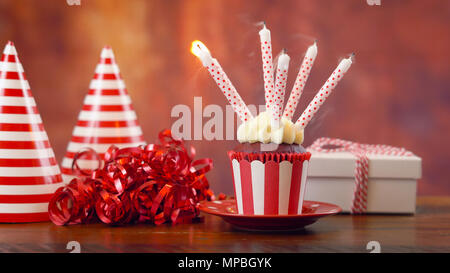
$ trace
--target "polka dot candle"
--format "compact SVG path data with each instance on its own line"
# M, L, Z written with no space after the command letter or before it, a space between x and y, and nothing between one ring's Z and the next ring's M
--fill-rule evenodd
M274 101L272 113L274 114L274 122L275 128L277 128L282 114L284 103L284 99L286 87L288 72L290 57L286 54L284 50L283 51L278 58L277 69L275 81L275 87L274 92L271 97L274 98Z
M273 101L272 97L274 88L274 71L272 54L271 35L270 30L266 28L266 26L264 23L263 29L261 29L259 33L260 37L261 49L262 62L263 70L264 82L265 98L266 110L272 109Z
M343 77L350 67L352 63L352 59L354 55L353 53L352 56L346 59L342 60L338 66L331 75L313 99L300 117L296 122L296 125L303 129L307 126L320 107L325 101L334 89L338 83Z
M302 94L306 83L318 52L316 42L309 47L307 51L303 60L296 79L289 98L283 113L283 117L287 118L287 119L291 120L295 112L297 105Z
M202 42L198 41L194 41L191 48L191 52L201 60L203 64L207 69L215 81L218 86L221 90L236 113L243 123L253 118L253 116L235 88L225 73L217 60L212 57L208 49Z

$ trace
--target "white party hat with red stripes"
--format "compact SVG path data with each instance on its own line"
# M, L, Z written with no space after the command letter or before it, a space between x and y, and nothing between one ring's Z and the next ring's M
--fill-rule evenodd
M9 41L4 49L0 64L0 222L35 222L48 220L48 203L55 190L63 185L60 170L51 147L28 82L13 43Z
M136 115L116 61L111 47L105 46L101 52L100 61L96 67L95 74L90 84L89 91L85 98L83 107L78 117L78 121L73 131L72 138L68 145L66 154L62 162L62 169L64 182L68 182L75 176L72 167L73 160L76 153L88 148L95 150L98 155L102 158L104 154L111 145L115 145L119 147L135 147L139 145L145 144L141 129L138 123ZM92 170L98 167L98 161L93 155L89 155L77 160L77 165L83 170Z

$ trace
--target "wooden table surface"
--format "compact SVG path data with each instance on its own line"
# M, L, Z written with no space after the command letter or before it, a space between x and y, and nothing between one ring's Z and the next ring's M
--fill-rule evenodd
M216 216L205 215L205 222L192 224L155 226L149 225L139 225L123 227L110 227L102 224L80 225L64 227L56 226L50 222L29 224L0 224L0 252L70 252L66 248L68 241L79 241L82 252L368 252L365 247L369 241L378 241L381 246L381 252L450 252L450 197L418 197L417 215L376 215L362 216L340 215L323 218L314 224L301 231L288 233L251 233L236 230Z

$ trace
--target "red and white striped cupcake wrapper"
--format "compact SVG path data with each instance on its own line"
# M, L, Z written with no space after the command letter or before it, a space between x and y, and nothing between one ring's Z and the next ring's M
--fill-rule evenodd
M4 50L0 63L0 222L29 222L48 221L48 203L56 189L63 185L59 167L56 160L45 130L28 82L13 43L8 42Z
M297 215L302 213L302 208L305 192L309 160L311 155L310 153L297 154L275 153L267 153L255 154L236 152L231 151L228 153L231 163L238 213L246 215Z
M90 84L90 90L85 98L83 107L79 115L77 123L73 131L72 138L68 145L66 155L62 162L62 171L65 182L69 182L73 178L72 165L75 154L86 148L90 148L96 151L102 159L109 146L114 145L120 148L136 146L145 144L141 128L138 123L137 118L118 66L116 63L112 49L106 45L101 52L100 61L96 68L95 74ZM97 158L84 158L77 161L80 168L85 171L96 169L99 165Z

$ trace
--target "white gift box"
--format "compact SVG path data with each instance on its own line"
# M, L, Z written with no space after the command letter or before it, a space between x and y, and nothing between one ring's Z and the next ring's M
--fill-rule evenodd
M421 158L416 156L401 156L368 154L369 162L369 173L367 201L367 213L389 213L410 214L415 213L417 181L421 176ZM340 206L344 212L350 212L352 203L355 185L355 167L356 159L355 155L349 152L332 152L328 153L312 151L312 155L310 161L305 196L305 200L312 200L332 203Z

